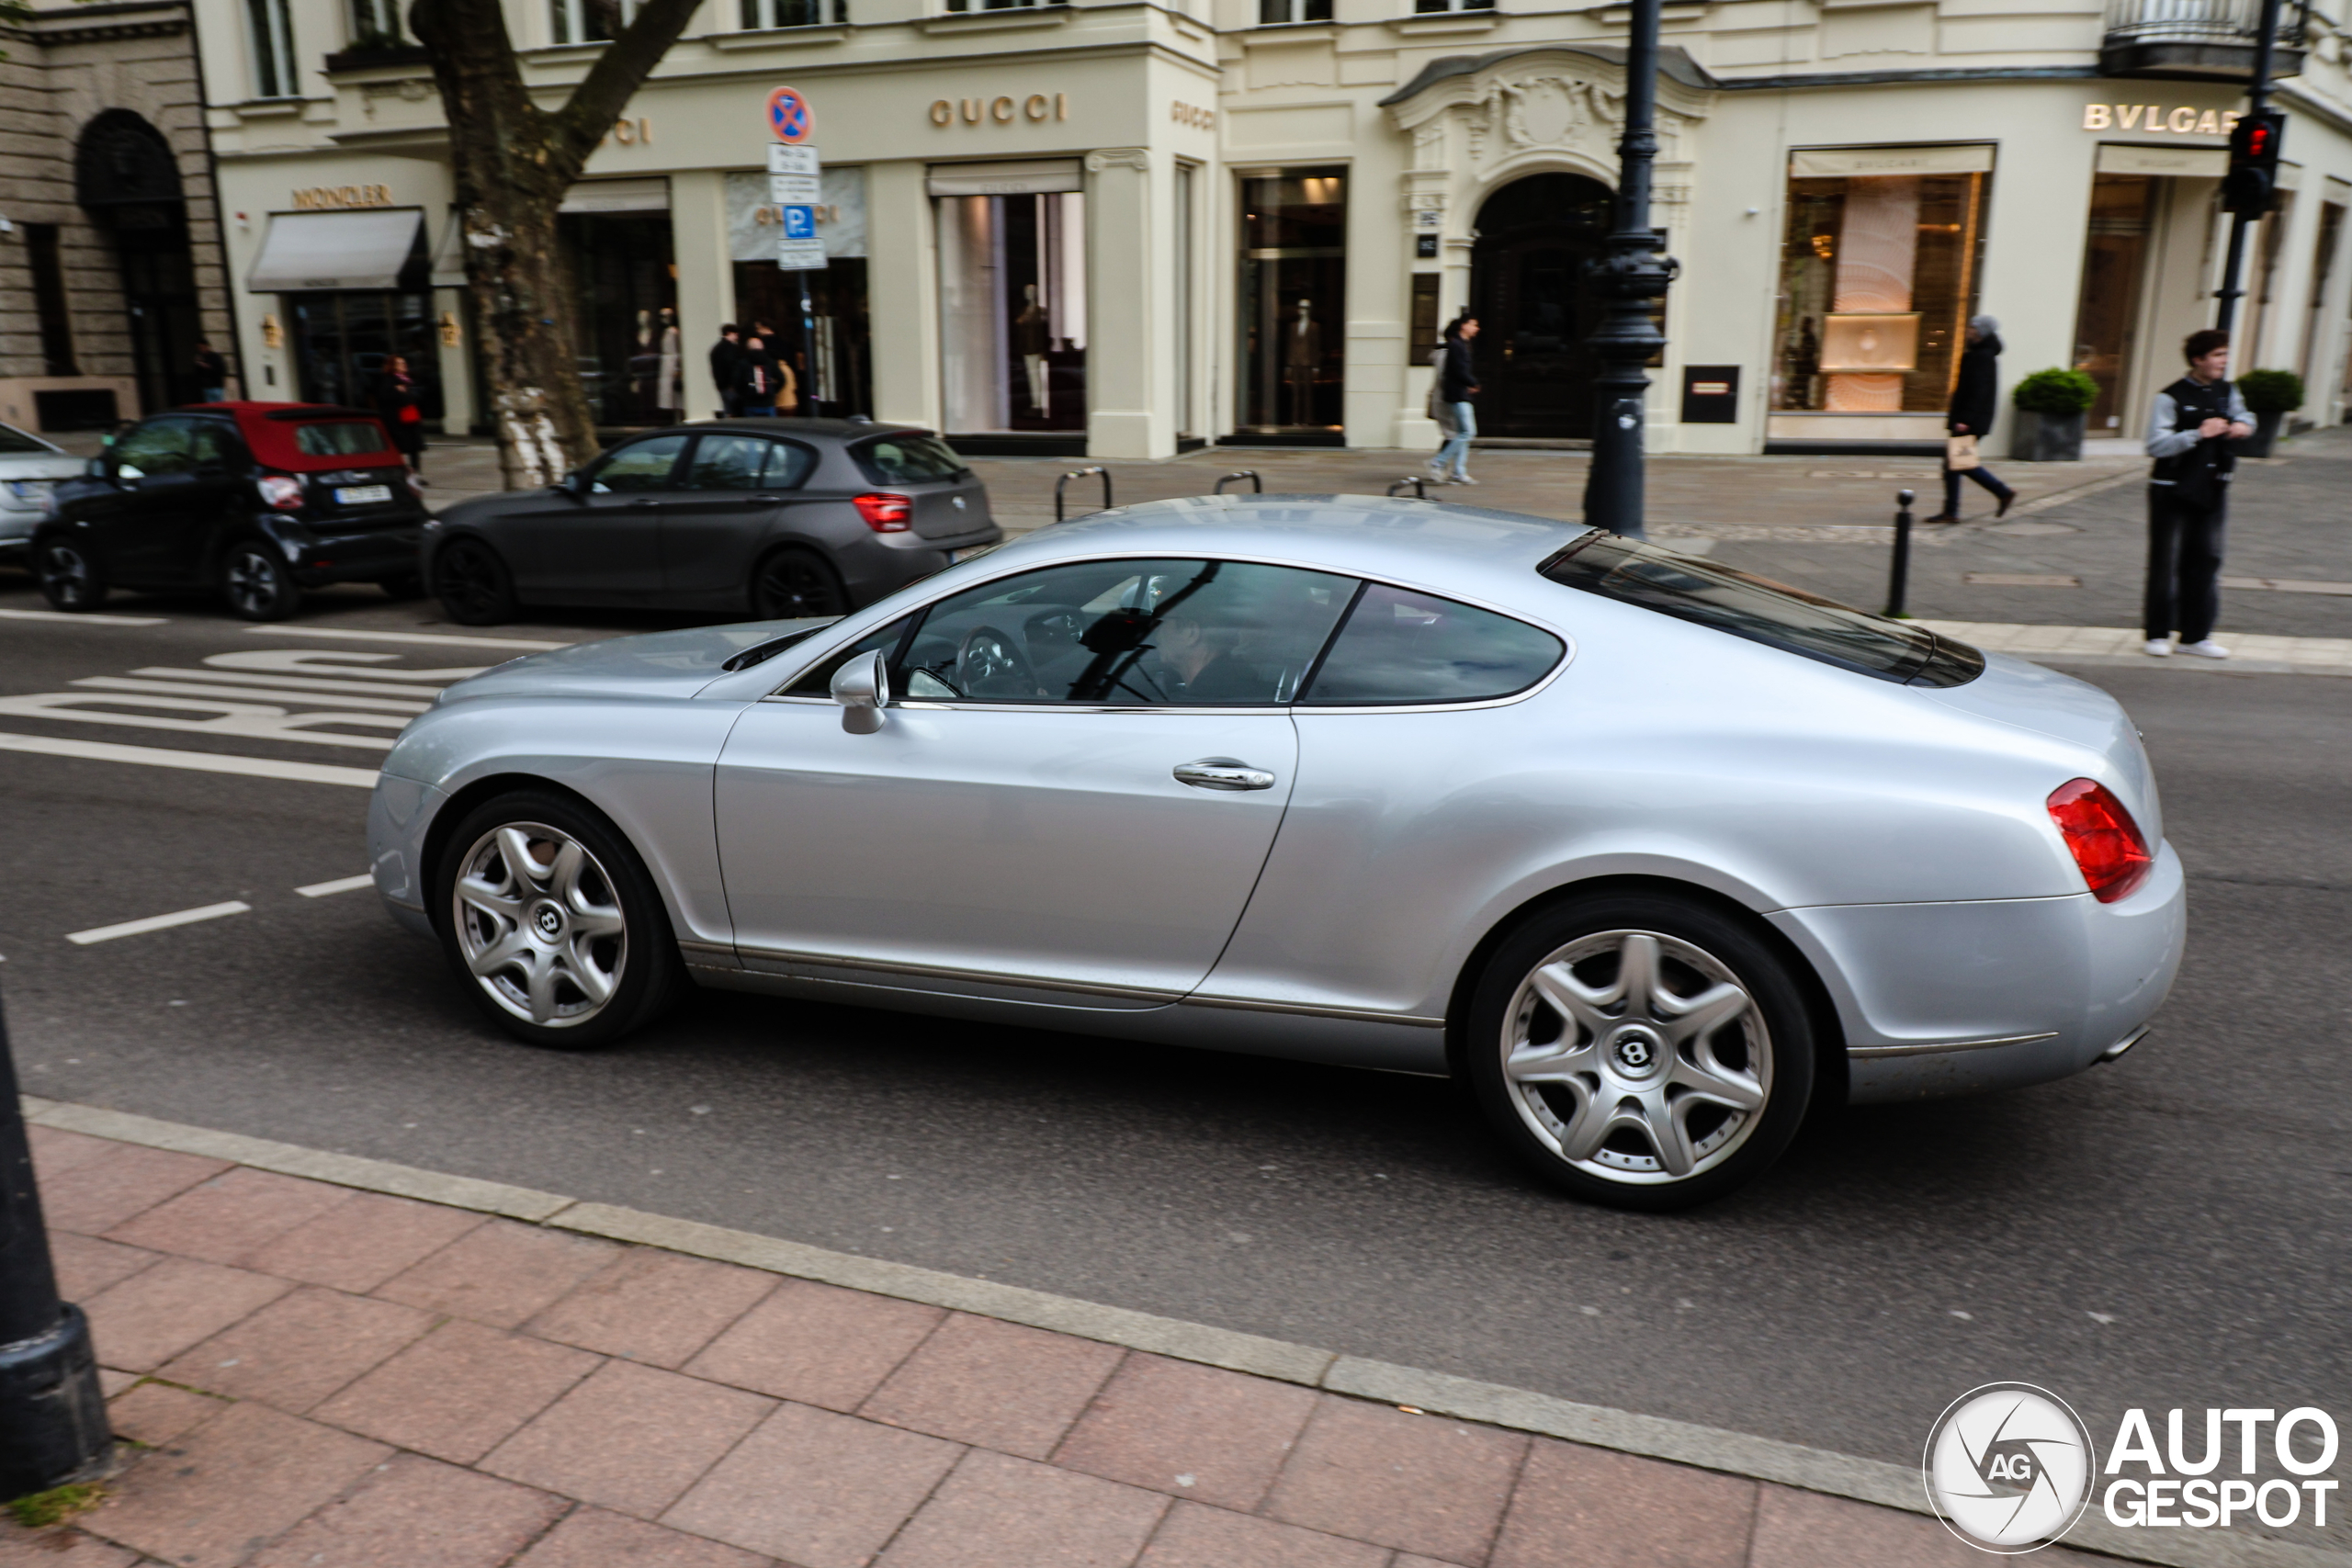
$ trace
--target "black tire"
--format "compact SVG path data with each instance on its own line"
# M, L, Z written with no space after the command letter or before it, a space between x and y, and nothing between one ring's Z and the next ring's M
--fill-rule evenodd
M35 541L31 552L33 571L45 601L52 609L65 613L85 613L96 610L104 603L109 589L102 570L86 548L70 537L53 536Z
M1506 1146L1550 1182L1585 1201L1652 1213L1682 1208L1724 1196L1753 1179L1780 1157L1802 1123L1814 1090L1816 1046L1804 998L1783 959L1747 924L1705 904L1657 893L1607 893L1569 899L1534 915L1498 945L1476 984L1455 1057L1484 1115ZM1676 1004L1713 995L1717 1005L1695 1021ZM1629 956L1644 1003L1630 1005L1623 995Z
M550 1049L585 1051L607 1045L653 1018L676 994L680 964L666 909L640 858L609 820L574 798L549 791L520 790L493 798L469 811L447 838L431 883L430 911L447 959L482 1013L520 1042ZM522 886L501 841L504 829L516 829L537 875ZM564 839L584 852L565 882ZM545 1016L539 1014L534 976L547 975ZM593 928L616 914L617 936ZM461 875L475 897L459 900ZM500 897L513 905L512 914L499 913Z
M752 574L750 598L752 616L763 620L845 615L852 607L839 576L823 558L807 549L787 547L763 558Z
M401 602L413 601L425 597L426 586L424 578L419 572L382 581L379 585L388 598Z
M486 540L467 536L448 541L432 559L431 590L452 622L469 626L497 625L511 618L516 607L512 572Z
M232 615L253 622L272 622L288 618L300 608L302 594L280 552L263 537L250 536L232 540L222 554L220 570L220 591Z

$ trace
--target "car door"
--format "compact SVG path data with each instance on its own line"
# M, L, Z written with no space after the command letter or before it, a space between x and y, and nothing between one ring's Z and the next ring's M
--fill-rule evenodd
M117 438L106 454L116 495L100 527L110 577L124 585L164 585L186 581L184 571L176 564L194 523L198 486L194 418L169 415L147 419Z
M747 603L750 573L758 550L782 512L797 503L797 491L815 462L814 453L802 444L733 432L717 431L701 433L687 460L679 487L665 497L660 518L663 591L674 603L741 607Z
M182 523L160 542L163 566L173 581L193 583L207 580L213 568L227 528L237 526L243 511L234 504L253 482L251 459L231 422L201 417L190 422L191 478L184 499L175 499Z
M576 490L537 492L498 519L497 542L508 561L522 596L580 604L646 604L662 594L660 525L664 504L673 494L676 470L692 437L680 432L639 438L613 448L588 465Z
M1196 986L1216 961L1247 903L1289 797L1297 741L1285 704L1354 588L1349 580L1294 569L1226 562L1108 560L1069 563L1001 579L946 598L826 660L740 719L720 759L715 793L719 851L740 953L751 967L970 995L1036 994L1083 1007L1162 1006ZM863 649L887 649L896 696L876 734L849 734L826 693L832 671Z

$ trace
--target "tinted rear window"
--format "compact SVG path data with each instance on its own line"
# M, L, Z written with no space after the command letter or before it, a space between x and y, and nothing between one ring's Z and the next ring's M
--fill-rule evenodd
M907 484L955 479L966 470L962 460L945 443L932 435L894 435L877 438L853 447L852 454L867 478L874 482Z
M1882 618L1780 583L1596 530L1545 563L1540 571L1554 582L1645 608L1781 649L1898 683L1947 687L1964 683L1984 671L1984 656L1965 645L1940 638L1925 628Z
M371 422L345 421L341 422L309 422L295 425L296 449L303 455L319 457L378 453L389 449L386 436L380 426Z
M1556 664L1566 650L1563 642L1547 632L1499 615L1413 591L1375 583L1366 587L1301 701L1309 705L1375 705L1484 701L1509 695L1532 686Z

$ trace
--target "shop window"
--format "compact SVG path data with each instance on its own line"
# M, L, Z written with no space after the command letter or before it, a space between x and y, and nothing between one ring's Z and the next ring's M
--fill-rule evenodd
M300 393L303 400L360 408L376 408L391 358L403 358L423 418L435 422L444 415L437 339L429 293L356 290L288 295L284 297Z
M1040 0L982 0L978 6L972 5L970 0L945 0L945 10L951 13L961 13L972 10L990 11L1015 8L1028 8L1037 5ZM1047 4L1065 4L1065 0L1047 0Z
M945 420L951 434L1083 431L1087 422L1087 320L1084 197L1073 189L1030 195L937 195Z
M741 25L746 31L844 24L846 20L845 0L741 0Z
M56 224L25 224L24 230L45 373L55 378L78 375L69 307L60 251L60 229Z
M2142 284L2156 195L2154 178L2142 175L2098 174L2094 177L2075 328L2075 367L2089 374L2098 388L2098 398L2087 413L2087 428L2098 433L2121 427L2138 329Z
M549 0L551 38L557 46L606 40L616 38L635 19L638 0Z
M1415 13L1443 13L1458 11L1493 10L1495 0L1414 0Z
M264 99L298 96L292 26L288 0L247 0L248 22L253 51L254 96Z
M404 46L408 41L403 33L400 0L351 0L351 25L350 48L356 51L388 50Z
M871 356L865 258L834 256L819 271L786 271L772 261L734 263L736 316L746 336L756 333L791 367L799 415L814 417L872 416Z
M1791 177L1771 403L1775 410L1876 413L1942 412L1947 407L1978 285L1985 173Z
M1332 0L1259 0L1259 21L1261 25L1278 25L1306 22L1327 22L1333 18Z
M1241 181L1240 369L1239 425L1257 431L1336 432L1340 426L1345 354L1345 171L1337 167L1290 170Z
M600 426L638 426L674 423L680 418L684 346L675 321L676 288L671 223L667 212L574 211L559 213L559 240L573 282L576 366L592 409Z

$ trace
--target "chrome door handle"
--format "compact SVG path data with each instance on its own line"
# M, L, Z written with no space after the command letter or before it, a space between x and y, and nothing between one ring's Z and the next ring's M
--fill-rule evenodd
M1241 792L1269 789L1277 782L1272 773L1252 767L1235 759L1219 757L1203 759L1178 765L1171 772L1177 781L1194 787L1227 792Z

